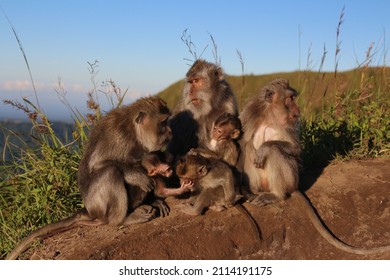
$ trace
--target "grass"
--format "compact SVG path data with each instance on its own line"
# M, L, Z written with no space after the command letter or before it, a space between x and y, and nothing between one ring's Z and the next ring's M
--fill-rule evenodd
M299 103L302 113L302 126L301 141L303 148L302 158L304 167L326 164L336 158L390 157L390 117L389 113L390 71L385 64L376 67L372 67L373 56L372 49L368 49L365 61L354 70L342 72L338 71L338 63L340 55L340 30L343 20L343 11L337 28L337 42L335 56L335 70L331 72L321 71L327 54L325 46L319 69L315 72L307 62L307 70L258 76L253 75L229 76L227 78L237 96L240 109L245 105L246 99L257 92L262 85L277 77L284 77L290 80L290 84L300 92ZM82 207L82 202L77 186L77 169L90 126L99 121L102 114L97 96L101 91L97 85L98 62L89 63L92 87L89 92L87 106L91 113L84 117L66 101L66 92L59 81L57 93L61 100L71 111L74 122L72 133L65 140L59 137L49 120L39 106L39 101L32 102L25 98L22 103L6 99L7 104L25 112L32 125L27 141L12 131L2 128L6 141L2 154L8 154L11 160L6 161L4 156L0 169L0 224L1 228L0 243L0 258L4 258L15 245L32 230L66 217ZM109 100L112 108L120 106L125 95L113 81L109 79L104 85L103 93ZM173 84L159 94L172 109L181 96L183 80ZM185 30L181 39L195 58L202 56L204 49L199 56L194 45ZM213 53L215 60L220 61L214 39L210 35L214 48ZM28 67L28 62L16 33L12 27L26 62ZM244 74L244 62L242 54L237 52ZM311 60L309 52L307 61ZM29 67L30 78L33 81Z

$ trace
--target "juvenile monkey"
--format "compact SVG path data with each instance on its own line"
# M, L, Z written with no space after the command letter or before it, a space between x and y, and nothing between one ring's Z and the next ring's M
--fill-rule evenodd
M183 207L182 212L192 215L201 215L207 207L215 211L222 211L234 205L249 221L254 231L257 240L262 240L261 233L257 223L245 207L237 202L242 198L235 186L235 181L231 168L224 162L212 155L210 158L206 152L207 158L201 155L209 150L199 148L197 149L191 149L188 154L180 159L176 167L176 172L182 182L194 182L194 189L189 200L189 205Z
M217 65L201 60L196 60L187 73L186 76L182 100L178 103L173 112L173 115L169 122L173 134L173 138L169 145L169 150L175 157L185 155L190 149L199 147L206 148L211 139L210 136L211 126L222 113L227 112L237 117L238 113L236 98L229 85L224 78L222 69Z
M239 145L236 141L241 135L241 124L240 119L236 116L229 113L225 112L216 119L213 126L210 134L211 140L208 145L209 149L214 152L224 161L233 167L236 166L240 153L240 149Z
M121 225L125 226L136 223L146 222L156 217L156 209L151 205L144 204L145 197L154 189L153 182L139 163L145 153L160 150L167 145L172 136L171 131L167 124L167 120L170 115L170 111L162 99L155 97L146 97L139 100L128 106L124 106L113 110L100 119L99 123L91 130L78 170L78 185L84 201L85 208L69 218L48 225L34 231L28 236L8 255L6 259L15 259L25 250L34 239L41 238L82 225L93 226L107 224L114 226ZM167 206L160 201L155 201L153 205L159 208L160 212L166 212Z
M167 188L163 178L167 178L171 177L173 173L172 167L173 161L173 157L166 153L158 151L159 152L152 152L145 155L142 160L142 165L146 170L149 176L153 177L155 184L154 194L159 197L178 196L183 194L192 190L193 186L193 182L188 182L182 181L179 188Z
M205 209L209 208L216 211L222 211L227 208L233 206L239 197L236 192L233 175L231 169L223 162L215 158L206 158L200 155L188 154L179 159L176 168L176 172L181 182L192 182L194 185L194 190L191 194L190 201L190 206L186 207L182 209L183 212L192 215L201 215Z
M344 251L355 254L378 254L390 251L390 246L369 249L353 247L341 241L326 229L310 203L298 189L299 173L299 158L301 150L299 140L299 120L300 112L295 100L297 93L289 84L288 80L279 78L272 81L261 89L259 93L247 102L240 116L243 127L243 138L241 139L242 155L239 166L242 176L244 186L249 186L249 200L256 205L265 205L286 199L290 196L296 197L313 224L321 235L331 244Z

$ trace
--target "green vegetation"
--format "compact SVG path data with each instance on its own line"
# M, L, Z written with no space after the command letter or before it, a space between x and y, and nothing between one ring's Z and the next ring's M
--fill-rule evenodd
M66 217L82 207L82 203L77 186L77 169L90 126L99 121L101 110L96 98L98 91L95 83L88 95L87 107L91 110L91 114L84 116L70 106L63 95L62 100L73 113L74 123L58 130L55 124L51 123L40 108L37 99L35 104L26 98L23 103L7 100L6 103L25 112L29 119L30 124L24 134L8 124L1 124L3 146L2 159L0 166L0 258L4 258L15 245L32 230ZM390 116L389 111L390 69L384 66L378 67L371 67L372 56L368 50L366 62L353 71L338 72L337 65L339 51L335 51L335 71L331 73L320 71L309 70L290 73L282 73L259 76L251 75L226 77L236 93L241 109L246 100L267 82L277 77L284 77L290 79L290 84L300 92L298 100L302 113L302 126L301 141L303 148L303 168L326 164L336 158L385 157L390 156ZM172 109L181 96L183 81L174 84L159 94ZM109 91L105 93L111 102L113 108L121 105L124 95L113 81L107 81ZM97 62L89 64L93 83L95 81ZM194 45L183 37L188 47ZM215 43L213 39L216 61L218 62Z
M4 143L3 154L8 156L9 161L4 159L0 169L0 222L2 233L0 237L1 257L5 256L18 242L32 230L66 217L83 206L77 187L77 170L82 150L90 125L97 121L102 113L93 96L98 93L95 87L89 94L88 108L93 112L86 117L74 112L74 124L65 126L53 125L40 110L27 100L26 106L13 101L7 101L11 105L25 111L29 117L31 124L23 129L27 129L27 134L12 128L2 126ZM257 76L245 76L245 99L249 97L268 81L276 77L286 77L300 93L298 101L302 110L302 132L301 137L303 149L302 155L304 168L326 164L335 158L386 157L390 156L390 120L389 109L390 101L387 97L390 91L389 84L389 69L384 67L358 69L337 74L336 79L332 73L296 72ZM178 82L158 95L170 103L171 108L181 95L182 82ZM106 93L112 101L113 107L120 105L124 97L112 81L111 91ZM227 77L236 93L242 85L242 77Z

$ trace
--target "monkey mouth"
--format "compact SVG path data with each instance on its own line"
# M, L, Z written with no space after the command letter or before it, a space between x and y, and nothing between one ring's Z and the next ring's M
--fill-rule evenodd
M188 183L193 183L193 180L189 178L185 178L181 177L180 180L181 183L190 184Z
M202 101L201 99L195 98L196 99L191 99L190 103L193 105L197 106L201 105Z

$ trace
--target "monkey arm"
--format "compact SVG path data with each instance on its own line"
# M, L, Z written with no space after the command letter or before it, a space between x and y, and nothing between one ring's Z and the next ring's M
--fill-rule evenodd
M161 178L155 178L155 188L154 192L156 196L163 197L174 196L178 196L184 193L191 191L193 188L194 183L192 181L188 182L182 182L180 188L166 188L165 184Z
M148 176L143 168L128 165L126 166L122 166L122 170L125 182L130 185L135 185L140 187L143 191L148 192L152 191L155 188L154 183L152 179Z
M271 153L281 153L286 156L296 157L299 156L299 152L297 148L290 142L286 141L276 140L274 141L268 141L264 143L256 150L254 164L256 168L264 168L267 159Z
M193 148L188 152L190 155L201 156L207 158L220 159L220 158L217 153L208 149L202 148Z

